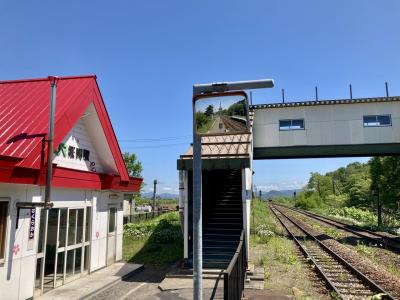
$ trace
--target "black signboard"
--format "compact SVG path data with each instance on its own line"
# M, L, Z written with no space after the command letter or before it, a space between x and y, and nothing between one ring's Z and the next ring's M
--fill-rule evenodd
M36 209L34 208L32 209L31 210L31 216L29 230L29 238L30 240L34 238L35 227L35 223Z

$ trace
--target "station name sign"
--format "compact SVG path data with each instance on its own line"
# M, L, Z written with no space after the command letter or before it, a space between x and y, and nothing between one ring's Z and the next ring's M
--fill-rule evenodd
M60 143L58 149L55 153L58 156L62 156L62 157L74 160L82 161L86 161L89 163L91 171L96 172L96 165L94 161L90 161L90 150L82 148L75 147L64 143Z

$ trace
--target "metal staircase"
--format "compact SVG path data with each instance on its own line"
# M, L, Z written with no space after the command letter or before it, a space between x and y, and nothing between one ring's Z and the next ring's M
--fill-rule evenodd
M203 183L203 268L226 269L232 259L240 240L240 235L243 228L242 195L242 188L241 170L225 170L213 171Z

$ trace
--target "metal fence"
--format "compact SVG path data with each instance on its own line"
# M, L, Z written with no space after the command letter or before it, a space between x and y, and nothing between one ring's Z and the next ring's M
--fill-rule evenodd
M242 294L243 296L245 278L247 266L246 251L246 244L244 235L244 231L242 230L239 244L235 253L228 267L224 272L224 300L238 300L242 299Z
M152 219L165 213L168 212L173 211L168 209L166 210L158 210L150 212L142 212L136 213L129 215L125 215L123 218L123 224L132 223L138 223L143 221Z

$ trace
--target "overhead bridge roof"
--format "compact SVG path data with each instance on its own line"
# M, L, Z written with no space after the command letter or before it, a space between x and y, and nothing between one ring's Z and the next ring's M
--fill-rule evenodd
M249 133L224 135L206 136L202 137L202 155L203 169L232 169L245 168L250 166L250 161L252 158L252 131L253 113L251 112L249 117L250 125L250 129ZM178 169L192 169L193 151L192 144L185 154L181 155L177 163Z
M400 101L400 96L395 96L391 97L379 97L365 98L343 99L321 100L311 100L291 102L272 103L268 104L263 104L251 105L249 109L275 108L292 107L312 106L323 105L346 104L368 103L375 102L381 102Z

